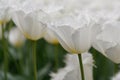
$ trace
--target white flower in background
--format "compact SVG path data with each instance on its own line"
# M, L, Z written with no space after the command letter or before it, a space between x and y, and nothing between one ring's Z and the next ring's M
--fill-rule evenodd
M8 0L0 0L0 24L8 22L10 19L10 10L8 9L10 9L9 5Z
M119 17L120 19L120 13L119 15L120 11L120 7L119 9L120 5L120 0L87 0L83 1L85 0L79 0L83 3L80 4L82 4L86 3L87 5L83 7L82 5L83 9L81 10L87 10L94 13L96 15L102 16L108 20L117 19Z
M47 28L46 32L44 36L44 39L49 43L54 44L58 44L59 43L53 31L48 28Z
M79 11L83 10L84 11L89 10L89 6L90 8L94 1L95 3L95 0L74 0L68 1L70 0L64 0L64 7L65 9L63 11L71 13L72 12L73 13L77 13L77 11Z
M25 5L21 7L13 9L12 12L12 18L14 22L21 31L25 36L27 38L33 40L37 40L43 37L46 27L46 20L45 22L46 13L45 13L40 9L36 8L39 6L35 6L35 3L33 3L27 2L29 3L25 3ZM31 4L31 6L27 6L30 4Z
M106 1L102 0L94 0L90 6L89 5L89 9L96 11L102 11L100 10L105 11L115 11L113 10L117 8L120 7L120 0L104 0Z
M36 0L38 4L39 2L41 6L40 8L45 12L50 15L52 15L52 17L60 17L66 15L76 14L78 12L76 11L83 10L84 10L84 6L89 6L87 5L91 3L91 1L87 0L59 0L61 1L55 0L50 1L52 0Z
M71 53L78 53L76 54L82 53L88 51L91 46L91 29L94 25L95 23L94 19L93 21L91 17L89 14L83 13L83 15L81 11L81 14L78 16L72 16L60 18L53 20L54 21L50 24L53 26L48 28L52 29L56 36L58 40L65 50Z
M93 42L93 47L99 51L105 56L111 60L116 63L120 63L120 38L119 33L120 35L120 22L116 21L112 22L114 21L109 21L111 22L108 22L105 24L104 25L101 33L96 36L96 39L94 43Z
M72 55L68 54L66 56L66 61L65 59L66 66L63 68L59 69L57 73L52 73L50 74L52 78L50 79L53 80L81 80L81 76L79 66L79 60L77 55L76 54ZM85 76L85 80L93 80L93 58L91 54L89 53L84 53L83 55L82 53L83 65Z
M17 27L15 27L11 29L9 33L8 37L10 44L11 44L16 47L19 47L23 45L25 41L25 37L24 36Z
M120 72L119 72L113 77L112 78L111 80L120 80Z

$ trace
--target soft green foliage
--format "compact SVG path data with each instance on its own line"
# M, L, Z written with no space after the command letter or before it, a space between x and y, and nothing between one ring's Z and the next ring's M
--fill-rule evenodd
M92 47L90 51L93 55L95 63L93 64L95 65L94 68L94 73L93 77L94 75L94 80L110 80L112 76L113 76L117 73L119 69L117 68L119 68L118 65L119 64L116 64L111 61L104 56L100 53L94 49Z

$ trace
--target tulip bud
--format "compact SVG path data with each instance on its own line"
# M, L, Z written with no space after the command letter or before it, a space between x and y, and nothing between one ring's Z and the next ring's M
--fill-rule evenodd
M52 30L48 29L46 31L46 35L45 33L44 38L48 43L54 44L58 44L59 43L55 35Z
M15 27L11 29L9 35L8 34L9 41L11 44L12 45L16 47L19 47L23 45L25 41L25 37L24 36L17 27Z

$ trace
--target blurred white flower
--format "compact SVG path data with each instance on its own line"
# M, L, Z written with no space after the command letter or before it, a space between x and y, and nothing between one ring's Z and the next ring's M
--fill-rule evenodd
M46 16L46 12L45 14L41 9L36 8L39 6L35 6L35 3L32 4L31 2L26 2L22 7L14 8L13 7L12 14L12 18L15 23L17 26L25 36L27 38L33 40L37 40L43 37L43 35L47 26L46 23L46 21L44 20ZM31 5L31 6L29 5L30 3Z
M94 0L90 6L89 5L89 9L96 11L114 11L117 7L117 10L119 6L120 8L120 0L104 0L106 1L102 0Z
M8 37L10 44L11 44L16 47L19 47L23 45L25 41L25 37L24 36L17 27L15 27L11 29L9 33Z
M46 32L44 36L44 39L49 43L54 44L58 44L59 43L53 31L48 28L47 28Z
M119 72L113 77L112 78L111 80L120 80L120 72Z
M0 24L5 23L9 21L11 17L10 13L10 9L9 5L8 0L0 0Z
M101 33L96 36L96 39L94 43L93 42L93 47L99 51L105 56L111 60L116 63L120 63L120 52L119 54L120 50L120 35L119 37L120 31L120 26L119 28L120 22L114 21L115 22L111 21L109 22L108 22L105 24L104 25Z
M50 74L52 78L51 80L81 80L81 76L79 66L79 60L77 54L72 55L68 54L66 56L66 61L65 59L66 66L63 68L59 69L57 73L52 73ZM93 58L91 54L89 53L84 53L83 55L82 53L83 64L84 68L83 66L85 75L85 80L93 80L93 69L92 71L93 67Z
M88 51L91 46L91 28L96 24L94 20L89 14L85 13L82 14L82 11L81 14L78 16L65 16L62 18L55 18L55 21L54 19L52 23L50 24L53 26L48 28L52 29L61 45L62 45L64 49L71 53L78 53L76 54L82 53Z

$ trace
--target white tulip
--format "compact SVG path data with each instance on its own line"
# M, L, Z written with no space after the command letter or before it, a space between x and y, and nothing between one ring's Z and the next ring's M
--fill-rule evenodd
M92 21L91 15L90 17L89 15L84 13L85 14L82 14L76 17L77 16L64 17L60 19L59 17L58 21L56 18L54 23L54 21L50 24L52 24L52 27L48 27L53 30L58 40L65 50L66 50L71 53L78 53L76 54L82 53L88 51L91 46L91 26L92 28L95 23L93 19Z
M54 44L58 44L59 43L53 31L48 28L47 28L46 32L44 36L44 39L49 43Z
M104 24L103 29L101 33L97 35L95 42L93 43L93 47L99 51L104 55L111 60L116 63L120 63L120 35L119 37L120 31L120 25L119 27L120 23L120 22L110 21L111 22L106 22L108 23Z
M45 22L44 18L46 15L46 13L45 13L40 9L37 8L38 6L35 7L35 3L32 7L32 2L30 7L29 3L30 5L30 2L27 3L23 6L21 7L16 9L16 8L12 10L12 18L15 23L21 31L25 36L27 38L33 40L37 40L43 37L44 31L45 33L46 24L46 20Z
M79 66L79 60L77 55L76 54L72 55L68 54L66 56L66 61L65 59L66 66L63 68L59 69L57 73L53 73L49 74L53 77L52 78L51 80L81 80L81 76ZM83 55L82 53L83 65L85 76L85 80L93 80L93 74L92 76L93 72L93 69L92 71L93 67L93 58L91 54L89 53L84 53Z
M8 37L9 41L13 46L18 47L22 46L23 45L25 41L25 37L24 36L17 27L15 27L11 29L9 34Z
M8 22L10 19L10 10L8 9L10 9L9 5L8 0L0 0L0 24L2 24Z

